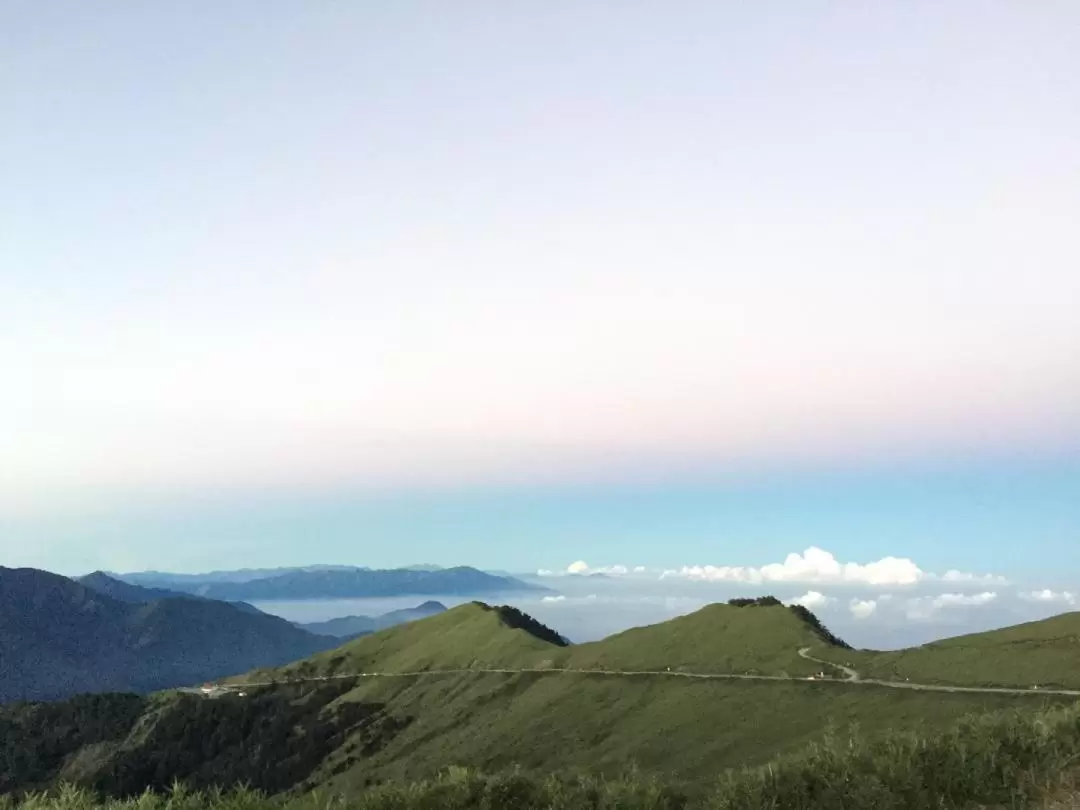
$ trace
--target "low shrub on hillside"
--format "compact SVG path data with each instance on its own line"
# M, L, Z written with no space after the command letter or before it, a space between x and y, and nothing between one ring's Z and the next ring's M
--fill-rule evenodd
M524 630L539 639L560 647L568 646L569 642L554 630L517 608L510 606L500 606L495 609L504 623L511 628Z

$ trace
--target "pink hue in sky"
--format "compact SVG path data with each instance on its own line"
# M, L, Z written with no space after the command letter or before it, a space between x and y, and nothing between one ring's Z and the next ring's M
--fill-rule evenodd
M840 3L775 11L691 3L649 8L587 2L572 10L400 3L396 11L262 2L221 9L212 30L189 13L131 3L109 15L73 3L67 16L25 6L0 12L0 73L17 78L0 92L12 118L0 135L1 153L15 156L0 194L0 367L0 511L52 506L65 500L253 487L394 486L567 479L685 464L729 465L1070 446L1080 441L1080 151L1080 14L1075 5L897 4L862 11Z

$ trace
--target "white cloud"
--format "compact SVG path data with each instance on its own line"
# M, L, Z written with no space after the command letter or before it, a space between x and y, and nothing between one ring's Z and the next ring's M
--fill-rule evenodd
M877 602L874 600L866 600L852 599L849 605L849 609L855 619L865 619L871 616L877 610Z
M557 595L553 596L547 596L543 597L541 601L547 603L553 603L562 602L566 600L566 596L562 595Z
M819 609L824 607L834 600L820 592L812 590L793 600L786 603L792 605L800 605L811 610Z
M628 567L623 565L615 565L603 567L593 567L583 560L579 560L572 563L566 568L564 572L554 572L545 570L538 573L542 576L549 576L572 575L584 576L592 574L601 574L611 576L623 576L629 573ZM644 566L640 570L644 571Z
M994 584L999 585L1008 584L1008 580L1002 576L990 574L978 574L963 572L956 570L949 570L939 578L944 582L986 585Z
M1047 603L1062 603L1068 605L1076 605L1078 601L1077 594L1069 591L1056 592L1049 589L1026 592L1022 592L1018 594L1021 599L1028 601Z
M816 547L810 547L802 554L790 553L782 563L768 564L759 568L738 566L685 566L681 569L665 571L663 576L678 576L693 580L736 582L754 584L771 582L824 583L844 583L874 585L910 585L921 581L926 575L911 559L888 557L865 564L839 562L832 553Z
M969 595L954 593L947 593L939 595L933 598L932 602L936 607L979 606L987 604L997 599L997 592L983 592L978 594Z
M987 605L997 600L998 596L996 592L986 591L976 594L946 593L931 597L921 597L908 600L906 607L907 616L912 619L929 619L936 615L940 610L962 607L978 607Z
M692 581L754 585L788 584L817 586L830 585L906 588L918 585L948 584L957 589L991 591L987 586L1008 585L1006 578L992 574L977 574L951 569L940 575L924 571L910 558L891 556L864 563L839 561L833 553L812 545L801 553L789 553L783 561L759 566L695 565L663 570L659 579L675 578ZM584 560L577 560L562 571L543 569L536 573L543 577L604 575L614 577L656 576L656 570L643 565L629 566L624 565L592 566ZM982 595L975 593L974 602L956 601L960 594L944 594L942 603L936 606L927 601L917 610L924 611L966 604L977 604ZM882 594L874 599L874 608L861 608L872 612L892 598L890 594Z

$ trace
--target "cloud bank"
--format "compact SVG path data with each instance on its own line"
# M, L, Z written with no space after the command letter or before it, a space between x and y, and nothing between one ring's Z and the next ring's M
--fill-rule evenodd
M740 565L684 565L678 568L652 569L642 565L630 566L621 564L594 566L583 560L577 560L562 570L540 569L536 574L542 577L571 576L648 577L658 575L662 579L681 579L687 581L760 585L771 584L844 585L874 587L906 587L935 582L956 586L973 586L1008 585L1006 577L994 574L981 574L951 569L942 574L925 571L910 558L891 556L865 563L840 561L831 552L812 545L801 553L792 552L781 562L765 564L759 567ZM1055 598L1065 601L1074 594L1067 592ZM1043 596L1041 601L1054 601L1053 597ZM1039 596L1031 596L1032 600L1040 600Z
M585 594L603 588L605 606L635 604L634 613L647 609L659 611L666 597L704 604L752 594L771 594L789 605L800 605L820 614L830 627L861 645L886 649L1038 619L1080 606L1080 587L1046 588L1037 582L1019 585L996 573L981 573L950 569L943 572L930 571L905 556L889 555L876 560L844 560L824 549L813 545L800 553L788 553L782 560L758 565L684 565L675 569L621 564L594 565L580 559L563 568L538 573L560 579L557 589L570 595L564 606L581 603ZM557 600L549 598L543 601L554 608Z
M1048 589L1020 592L1019 597L1025 601L1054 604L1054 603L1075 606L1078 602L1078 597L1076 593L1069 591L1056 592Z
M688 579L759 584L770 582L826 583L853 583L871 585L913 585L927 576L911 559L890 557L866 564L852 563L840 563L833 554L816 547L810 547L803 554L791 553L780 563L767 564L759 568L738 566L685 566L678 570L665 572L665 576L680 576Z

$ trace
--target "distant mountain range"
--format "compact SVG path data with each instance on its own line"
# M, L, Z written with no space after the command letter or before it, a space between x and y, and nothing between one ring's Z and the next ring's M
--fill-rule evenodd
M177 588L182 585L193 586L212 583L243 583L287 574L304 572L345 571L365 571L371 569L360 566L334 565L313 565L302 567L288 567L253 569L221 570L198 574L183 574L155 571L136 572L123 574L106 572L108 576L133 584L148 587Z
M381 598L401 596L478 595L549 590L512 577L496 576L465 566L442 569L426 566L408 569L375 570L364 568L325 566L275 572L265 577L247 578L247 571L241 579L228 578L241 572L217 572L206 575L180 575L147 573L122 575L122 579L130 584L185 593L223 601L274 601L361 598Z
M204 597L169 589L147 587L131 584L99 571L77 578L78 582L98 592L123 602L142 604L169 598L204 599ZM233 606L245 613L265 615L252 605L242 602L228 602Z
M297 626L315 634L342 639L380 631L391 627L429 617L446 611L447 607L436 601L428 601L414 608L393 611L376 617L364 616L347 616L322 622L297 624Z
M280 618L260 613L252 608L184 595L175 598L156 591L144 591L98 574L88 577L89 584L34 569L0 569L0 702L25 699L50 700L84 692L119 691L146 692L209 680L259 667L282 665L336 646L341 640L312 634Z

